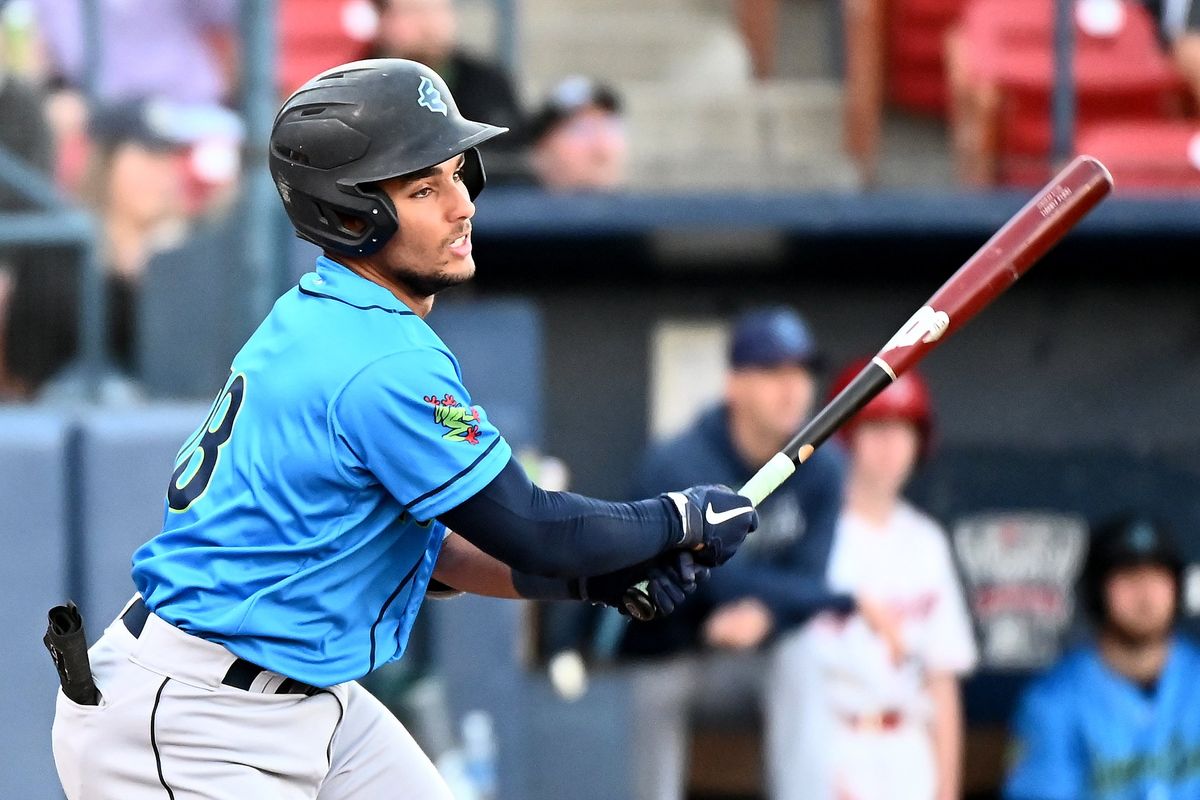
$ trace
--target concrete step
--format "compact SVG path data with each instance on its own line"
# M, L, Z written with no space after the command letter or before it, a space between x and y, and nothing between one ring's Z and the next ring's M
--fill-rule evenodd
M852 188L858 184L856 171L842 149L842 95L839 83L819 78L758 83L751 79L749 59L735 24L729 0L659 0L649 5L640 0L521 0L520 9L520 46L519 85L529 107L534 109L550 88L565 75L581 74L613 84L624 100L631 147L631 184L645 190L716 189Z
M728 0L656 0L652 3L648 3L643 0L519 0L519 12L523 18L531 17L547 17L556 15L582 13L597 11L615 14L637 13L645 11L678 11L685 12L693 17L710 16L730 16L732 12L728 4Z
M803 152L809 152L823 143L828 152L841 152L842 95L839 83L822 80L760 83L730 88L713 87L684 89L660 83L622 84L620 89L625 100L630 133L640 140L655 141L670 140L684 149L741 148L750 139L784 157L796 151L797 142L803 143Z
M703 192L724 191L739 192L858 191L862 185L851 164L815 159L770 168L764 167L762 162L740 162L712 159L699 166L697 162L661 162L644 168L628 185L630 189L643 192Z
M624 8L607 5L591 8L567 4L543 13L531 13L522 8L521 25L524 35L551 34L561 36L587 36L600 37L623 36L630 37L647 36L667 39L685 46L688 42L680 35L686 33L692 25L726 21L729 15L715 15L697 14L688 8L636 5Z
M686 90L650 83L624 85L631 150L631 180L637 188L854 188L858 183L857 173L842 147L841 90L836 82L819 80L770 82L729 89Z
M497 57L496 48L499 19L494 5L476 0L456 4L456 12L458 16L458 37L460 45L473 52L490 59Z
M629 15L588 11L573 16L560 14L530 20L522 28L521 72L524 80L535 92L565 75L577 73L615 83L640 80L657 80L731 83L745 81L749 75L749 61L737 31L725 20L691 16L680 12L654 9Z

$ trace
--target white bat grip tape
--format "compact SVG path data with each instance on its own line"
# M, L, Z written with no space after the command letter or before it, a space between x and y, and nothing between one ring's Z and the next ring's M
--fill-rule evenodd
M756 507L796 471L796 465L789 456L783 453L777 453L742 487L739 493L748 499Z

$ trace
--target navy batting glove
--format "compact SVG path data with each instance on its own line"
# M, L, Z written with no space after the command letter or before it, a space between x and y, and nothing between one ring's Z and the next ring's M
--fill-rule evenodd
M748 534L757 529L759 517L750 500L738 494L728 487L719 485L703 485L689 488L681 492L670 492L664 495L679 512L682 524L682 536L674 545L677 549L694 550L696 562L706 566L715 567L729 560L736 552Z
M627 589L644 581L648 583L647 591L662 616L668 615L710 575L708 567L696 564L692 552L676 551L661 555L653 561L604 575L589 577L572 583L571 592L576 599L617 608L622 614L628 615L623 598Z
M647 591L657 610L659 616L670 615L709 575L709 567L695 564L693 553L686 551L679 551L659 558L655 565L647 573ZM627 613L622 602L622 612Z

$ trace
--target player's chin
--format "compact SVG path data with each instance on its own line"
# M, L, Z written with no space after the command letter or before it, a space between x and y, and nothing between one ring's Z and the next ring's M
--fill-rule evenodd
M1118 634L1128 643L1139 646L1148 646L1161 641L1169 636L1171 631L1171 621L1157 618L1136 618L1121 620L1114 620L1112 624Z
M460 275L466 280L474 276L476 267L472 254L469 253L464 256L452 256L447 265L447 269L451 274Z
M471 255L464 257L454 257L444 264L438 273L437 280L443 288L448 288L462 284L471 280L475 273L475 264Z
M468 255L464 257L452 257L445 263L439 271L440 277L447 286L458 285L470 281L475 273L475 264L472 256Z

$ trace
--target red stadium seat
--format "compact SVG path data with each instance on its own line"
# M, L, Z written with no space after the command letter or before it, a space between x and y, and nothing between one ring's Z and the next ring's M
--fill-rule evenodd
M944 58L944 42L946 31L958 20L966 0L892 0L887 5L887 55L886 66L888 95L891 102L900 107L919 112L940 115L945 114L947 99Z
M1200 121L1140 121L1097 125L1081 131L1077 139L1077 152L1092 155L1101 160L1113 174L1116 191L1156 189L1200 191Z
M950 76L970 92L989 96L988 111L995 118L976 126L990 131L988 136L975 138L994 148L992 178L1008 184L1039 184L1050 175L1049 155L1053 138L1052 97L1054 84L1053 7L1051 0L974 0L964 14L956 73ZM1091 4L1092 15L1076 13L1076 50L1073 64L1078 129L1114 121L1162 119L1180 115L1185 85L1158 46L1154 21L1142 6L1129 2L1109 4Z
M289 94L314 75L330 67L363 57L367 52L378 22L376 12L369 0L279 0L279 78L281 95Z

